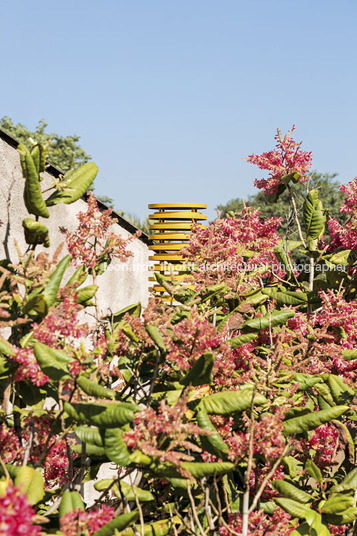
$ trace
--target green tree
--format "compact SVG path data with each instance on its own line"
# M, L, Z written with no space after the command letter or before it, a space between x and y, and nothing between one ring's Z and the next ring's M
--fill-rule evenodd
M311 189L319 189L320 197L325 199L325 206L329 206L328 216L337 218L342 224L346 219L346 215L339 212L339 208L343 202L345 195L339 188L339 183L335 180L336 174L312 172L309 183L299 183L293 186L293 190L296 202L298 213L301 213L307 186ZM255 194L248 197L247 201L237 198L231 200L225 204L218 205L217 209L221 212L223 218L231 212L240 212L243 208L244 204L255 208L259 208L263 216L268 218L275 216L285 218L281 229L286 229L291 226L294 218L289 197L289 193L287 189L279 198L276 203L269 203L263 191L259 191Z
M30 149L33 145L32 140L43 145L48 145L48 162L50 163L65 173L74 168L91 160L91 156L79 145L80 136L76 135L68 136L61 136L55 133L48 133L45 131L48 124L45 119L40 120L35 131L31 131L24 125L20 123L15 124L10 117L6 116L0 119L0 128Z
M68 136L61 136L56 133L49 133L45 132L48 124L45 119L40 120L34 131L29 130L26 126L21 123L14 124L13 120L9 116L4 116L0 121L0 127L19 142L31 149L33 145L33 142L48 146L48 162L65 173L91 160L91 156L79 145L80 136L76 135ZM119 209L115 209L114 203L114 199L105 195L96 195L97 199L109 207L115 210L120 215L126 219L136 227L142 230L143 232L148 233L148 222L147 218L142 220L135 215L127 213Z

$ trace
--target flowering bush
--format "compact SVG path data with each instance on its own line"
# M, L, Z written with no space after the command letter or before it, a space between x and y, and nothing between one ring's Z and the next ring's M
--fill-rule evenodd
M204 229L195 225L184 255L196 269L181 284L157 274L158 281L167 291L167 302L152 298L143 312L139 303L101 317L95 305L101 275L115 257L124 262L128 257L127 242L112 233L110 211L100 211L92 193L88 197L88 211L79 215L78 229L71 233L64 228L69 254L62 257L58 247L52 259L37 246L48 246L50 236L40 218L48 218L53 204L75 202L89 187L96 171L95 165L86 165L56 184L55 190L45 202L38 177L44 169L42 147L36 146L31 152L20 146L27 211L37 219L25 218L23 225L29 249L17 262L0 261L0 394L0 535L123 536L154 534L281 536L351 534L357 518L357 469L355 459L355 422L357 418L357 306L355 217L357 213L356 180L342 188L347 197L340 210L351 215L344 226L330 219L331 239L324 237L326 211L316 189L310 191L307 173L311 164L311 153L302 151L289 132L284 138L278 130L276 149L247 159L270 174L255 184L267 192L267 200L273 203L285 189L289 190L297 240L278 234L279 218L262 219L259 211L247 208L234 216L217 220ZM82 495L83 483L94 479L104 462L111 462L115 475L95 482L99 495L94 508L88 508ZM306 197L301 215L295 210L294 183L306 183ZM298 270L293 262L294 249L305 259L308 270ZM94 324L83 323L81 311L94 306ZM72 264L71 278L65 275Z

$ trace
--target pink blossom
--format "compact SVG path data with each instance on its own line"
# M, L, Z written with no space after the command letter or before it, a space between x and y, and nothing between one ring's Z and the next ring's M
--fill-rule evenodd
M289 536L294 529L294 527L289 526L289 523L291 516L281 509L277 507L274 511L272 515L265 514L263 510L258 510L251 513L249 517L248 532L249 535L260 536ZM242 529L242 513L238 513L234 514L229 514L228 527L232 529L236 532L241 533ZM220 536L231 536L232 532L225 526L221 526L219 530Z
M253 154L248 156L247 161L256 165L261 169L270 171L270 175L268 179L255 179L255 185L260 189L264 189L266 194L276 193L281 183L282 176L297 172L300 175L299 182L305 182L309 178L305 176L311 167L312 153L301 151L300 148L302 142L296 143L291 136L295 128L294 125L289 132L283 139L279 128L275 137L277 141L275 149L258 155Z
M31 414L23 419L21 437L22 435L22 445L13 427L7 427L5 423L0 424L0 450L2 458L5 463L11 463L15 465L21 465L23 460L25 450L29 437L30 425L33 426L34 434L30 458L30 463L36 463L43 452L51 425L53 416L50 411L48 414L38 417ZM68 480L68 469L69 463L67 455L67 447L66 440L58 435L54 434L49 446L50 446L42 465L44 472L45 483L47 488L52 488L60 485L64 485ZM67 438L68 443L74 442L74 439ZM78 455L72 452L73 459Z
M34 517L35 513L31 505L28 503L26 495L22 492L10 482L6 490L0 492L0 536L40 536L41 527L34 525Z
M259 210L248 207L232 218L217 219L207 227L193 226L189 245L180 251L184 257L197 265L198 271L191 274L195 281L198 288L207 285L224 282L232 290L241 293L255 287L258 283L259 277L271 276L272 270L268 267L272 264L277 265L274 249L280 238L277 230L283 219L274 217L267 219L261 218ZM256 273L256 267L260 267L260 274ZM277 275L285 275L280 270Z
M86 324L80 324L78 314L82 308L79 304L78 306L76 292L64 296L63 301L51 307L49 312L40 324L34 323L32 325L34 338L50 347L61 348L62 343L68 338L75 339L79 339L88 335L90 327Z
M197 437L201 434L207 433L198 426L184 421L184 416L188 409L184 400L180 398L174 407L170 407L165 400L161 401L157 413L151 408L145 409L136 415L134 422L134 430L123 433L123 439L131 450L139 450L148 456L156 457L162 462L167 462L171 464L186 478L193 479L192 475L181 467L181 461L192 461L194 458L190 455L185 453L184 450L190 450L194 452L199 452L202 450L188 438L192 434Z
M15 373L15 380L16 382L29 380L37 386L41 386L49 382L49 378L42 372L38 364L34 354L33 349L29 348L18 348L14 347L15 352L17 356L8 356L13 360L17 362L19 366Z
M326 469L330 471L336 463L336 456L339 451L340 447L338 430L331 424L327 423L320 426L311 432L309 441L302 439L300 440L300 444L303 450L303 454L302 457L309 453L309 457L311 457L316 465L322 470Z
M61 532L66 536L78 536L79 534L82 536L91 536L101 528L112 520L114 515L114 508L106 505L102 505L94 510L84 511L80 509L76 509L64 515L60 520Z
M88 207L87 212L80 212L77 216L79 223L78 229L74 232L66 231L66 239L67 247L72 257L73 264L77 266L83 264L88 268L93 268L98 265L101 261L108 262L114 258L118 258L123 261L133 254L126 250L127 243L135 237L139 236L140 232L129 239L125 239L110 231L110 227L114 222L111 216L113 210L109 209L102 212L99 209L94 195L90 192L88 196Z
M268 460L275 459L279 457L284 450L286 442L283 433L283 421L285 410L279 407L273 415L262 415L259 421L254 423L253 435L254 439L253 446L253 451L254 455L262 455ZM232 461L238 461L247 457L249 445L249 436L247 432L233 432L231 436L226 440L230 448L229 457ZM247 416L242 416L247 430L251 428L250 420Z

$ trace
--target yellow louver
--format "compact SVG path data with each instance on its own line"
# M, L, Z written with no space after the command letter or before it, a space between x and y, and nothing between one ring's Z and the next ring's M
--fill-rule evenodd
M165 276L169 276L174 281L178 281L184 277L180 271L180 267L184 265L184 261L179 251L188 244L191 231L191 227L194 222L199 222L207 219L206 215L200 212L208 207L202 203L154 203L147 206L152 212L149 216L150 222L149 229L150 231L149 238L152 242L148 249L152 252L148 259L154 263L151 267L151 272L158 272ZM158 296L167 301L171 300L164 287L156 283L149 289L154 296ZM149 281L155 282L156 280L153 274L149 277Z

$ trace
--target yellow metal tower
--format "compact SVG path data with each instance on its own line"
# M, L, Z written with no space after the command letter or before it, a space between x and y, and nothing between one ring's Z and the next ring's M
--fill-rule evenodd
M149 226L150 232L149 238L154 243L148 247L153 251L153 255L149 256L149 260L154 261L153 270L167 276L171 276L175 279L179 279L183 275L180 275L180 267L183 268L184 260L180 254L180 250L187 245L191 231L191 227L194 222L199 222L208 218L199 211L207 208L207 205L202 203L156 203L147 205L149 209L155 211L148 216L151 221ZM164 297L166 290L158 284L154 284L150 289L153 294ZM150 276L149 281L156 281L155 276Z

